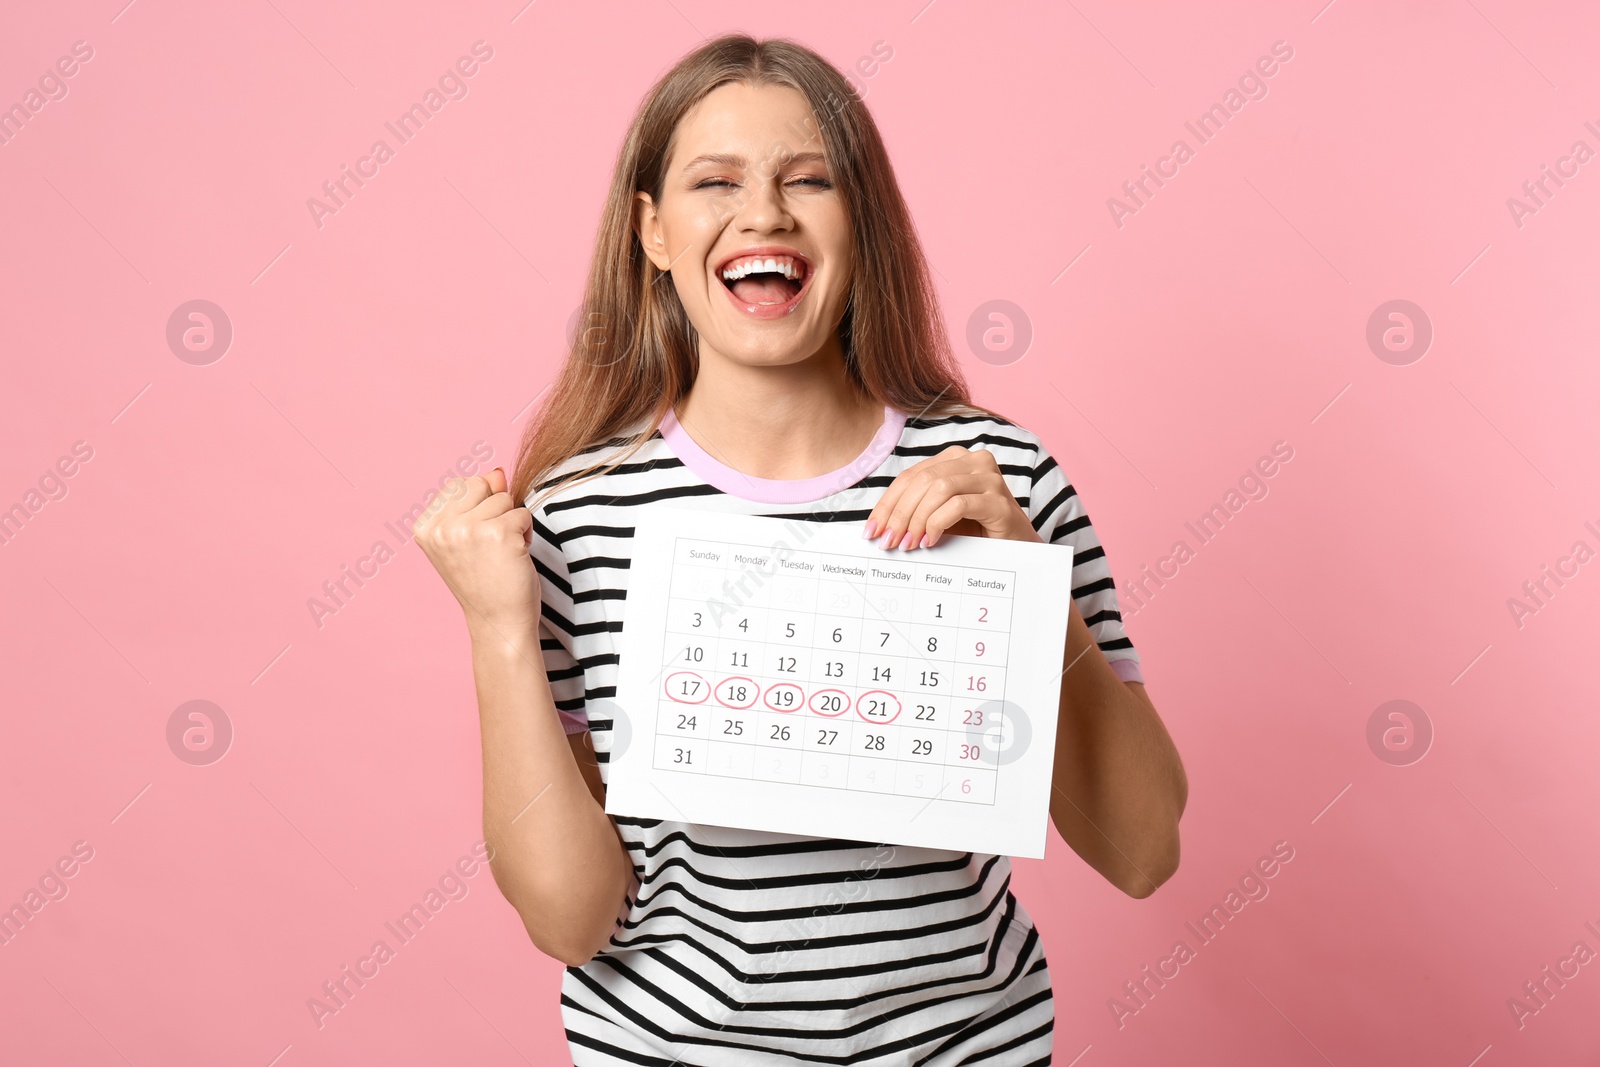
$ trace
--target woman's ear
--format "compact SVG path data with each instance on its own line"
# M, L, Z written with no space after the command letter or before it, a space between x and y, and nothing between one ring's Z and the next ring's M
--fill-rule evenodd
M654 205L648 193L640 191L635 193L633 227L640 240L645 255L663 272L669 269L670 258L667 254L664 237Z

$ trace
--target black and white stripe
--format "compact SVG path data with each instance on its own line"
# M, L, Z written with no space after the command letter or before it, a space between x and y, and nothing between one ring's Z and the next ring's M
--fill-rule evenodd
M1049 973L1037 930L1010 887L1009 857L769 833L671 821L615 817L638 879L609 944L593 959L564 973L560 1006L574 1064L709 1067L791 1064L1021 1065L1049 1063L1054 1015ZM991 450L1017 500L1046 541L1073 545L1072 595L1101 650L1124 680L1142 680L1138 655L1124 631L1108 562L1078 494L1035 434L1004 420L982 414L909 419L893 454L859 482L821 501L792 504L755 503L708 486L656 434L616 470L556 494L535 509L532 553L543 584L541 650L566 732L589 730L604 779L613 747L628 736L614 701L635 508L661 501L723 513L784 516L819 522L862 522L898 472L952 444ZM587 465L619 443L615 440L565 462L543 484Z

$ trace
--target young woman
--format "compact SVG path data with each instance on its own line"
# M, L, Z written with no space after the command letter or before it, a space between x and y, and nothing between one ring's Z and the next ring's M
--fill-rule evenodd
M509 487L502 470L454 483L417 524L417 539L461 603L469 624L482 727L485 829L497 882L540 949L566 963L560 1008L575 1065L1048 1064L1054 1015L1049 972L1035 925L1011 891L1009 858L605 815L608 758L630 740L625 712L613 701L635 516L660 501L717 512L852 523L900 552L925 551L952 533L1072 545L1072 614L1064 658L1051 820L1077 854L1130 896L1145 897L1175 871L1186 782L1178 756L1143 688L1138 656L1124 632L1106 556L1068 478L1034 433L967 401L906 207L875 124L838 71L803 46L736 35L716 39L678 62L645 97L616 164L572 353L527 434Z

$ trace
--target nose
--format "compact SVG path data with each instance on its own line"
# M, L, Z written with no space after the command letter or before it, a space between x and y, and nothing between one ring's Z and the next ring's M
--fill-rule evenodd
M767 232L792 228L793 219L787 210L781 183L777 177L764 177L757 174L748 182L735 218L736 224L742 229Z

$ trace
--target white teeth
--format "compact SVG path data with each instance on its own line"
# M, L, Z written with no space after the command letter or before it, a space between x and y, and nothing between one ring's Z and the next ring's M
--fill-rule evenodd
M804 274L804 268L792 257L785 256L781 257L743 259L735 261L722 271L722 279L732 281L756 272L780 272L789 280L800 280Z

